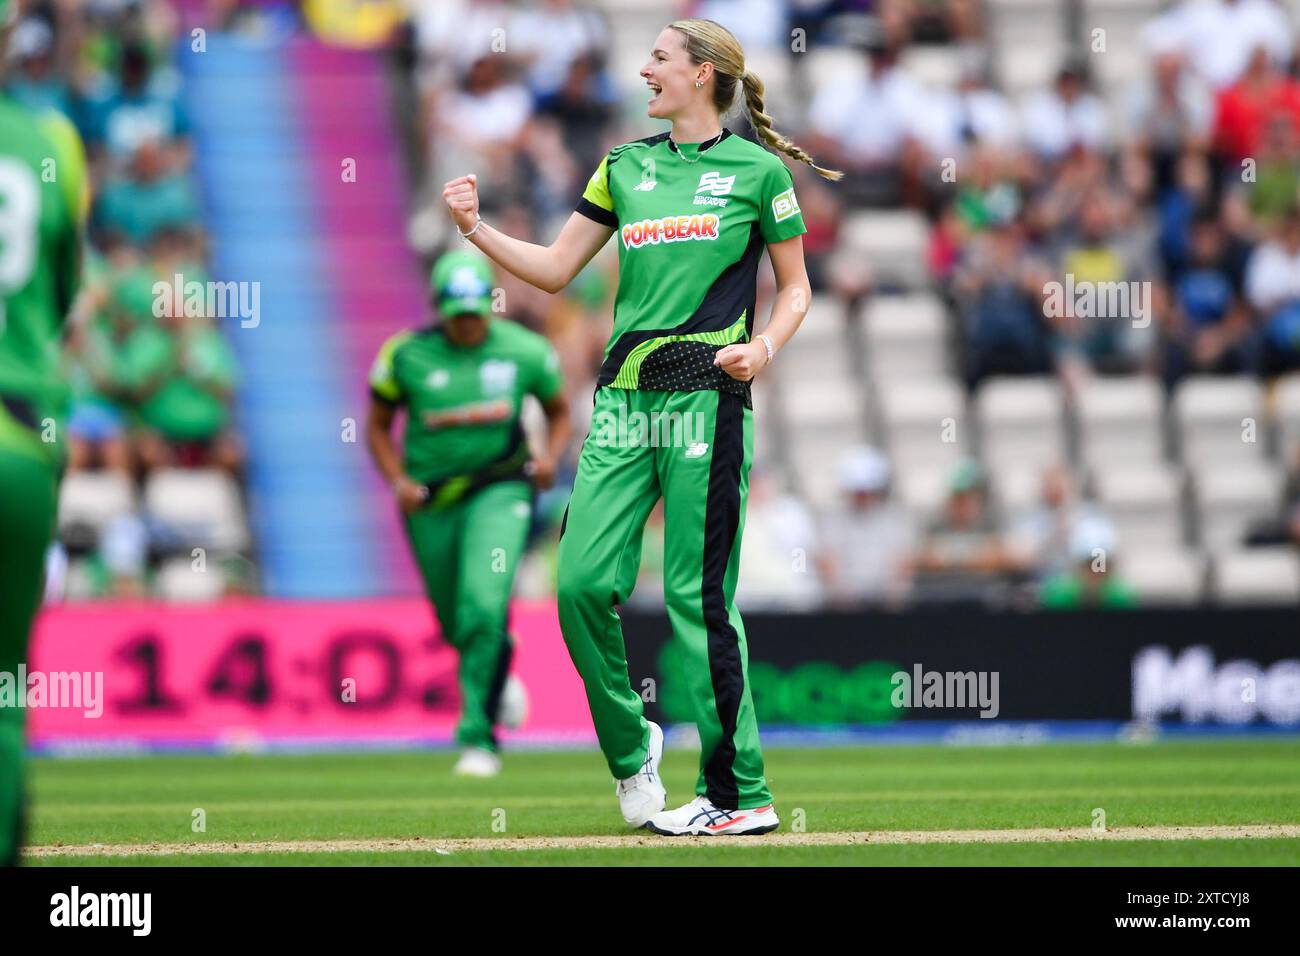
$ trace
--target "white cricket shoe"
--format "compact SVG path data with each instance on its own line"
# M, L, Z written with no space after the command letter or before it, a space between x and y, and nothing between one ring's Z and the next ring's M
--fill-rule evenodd
M528 714L529 706L529 698L525 686L514 674L507 677L502 690L497 711L497 723L509 729L517 729L523 724Z
M629 825L638 828L644 826L651 817L663 810L666 805L666 790L659 776L659 767L663 753L664 736L661 727L653 721L647 721L649 729L649 743L645 760L640 771L631 777L616 781L616 789L623 817Z
M692 802L674 810L655 814L644 826L655 833L669 836L684 835L715 836L720 835L754 835L772 832L778 828L779 821L773 805L753 809L737 810L728 810L717 807L705 796L697 796Z
M501 767L501 758L495 753L478 747L468 747L462 750L461 756L453 769L453 773L458 776L482 778L494 777L500 773Z

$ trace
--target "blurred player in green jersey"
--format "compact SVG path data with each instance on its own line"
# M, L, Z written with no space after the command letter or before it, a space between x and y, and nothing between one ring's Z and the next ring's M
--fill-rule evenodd
M747 672L747 653L742 619L734 603L753 441L750 383L799 327L811 299L802 250L803 221L784 154L832 180L840 174L816 166L804 151L776 132L763 106L763 83L747 66L735 36L711 20L675 20L659 34L640 73L650 89L648 115L671 122L671 131L612 148L590 179L574 213L549 247L507 237L480 218L475 175L447 182L443 195L460 233L510 272L552 293L567 284L613 235L618 245L619 273L613 332L599 376L592 430L585 441L560 547L557 606L566 644L585 685L593 719L626 822L665 834L760 834L778 826L766 778ZM642 698L631 685L617 609L637 579L643 527L660 496L664 502L665 542L664 596L702 744L695 800L669 812L659 771L663 731L644 717ZM779 289L766 327L755 335L756 271L766 248ZM605 426L635 417L681 427L649 442ZM720 120L740 102L763 146L732 134Z
M369 377L372 395L367 438L372 455L391 486L404 517L407 535L445 638L458 651L462 711L455 738L463 751L455 772L470 776L492 776L500 771L496 725L517 726L526 705L523 686L508 673L514 644L507 630L509 600L531 520L533 487L548 488L571 429L557 354L546 339L513 322L493 316L493 275L487 260L466 250L444 254L434 266L430 285L441 322L394 336L383 345ZM530 454L520 417L527 395L538 398L549 423L546 451ZM399 452L391 433L397 409L407 412L403 449Z
M44 555L54 532L58 482L63 456L62 433L65 391L60 372L63 323L77 291L80 257L80 225L86 202L85 161L76 131L60 113L32 115L0 93L0 672L12 682L27 655L30 632L42 590ZM16 864L20 842L25 708L0 703L0 864ZM14 0L0 0L0 61L15 14Z

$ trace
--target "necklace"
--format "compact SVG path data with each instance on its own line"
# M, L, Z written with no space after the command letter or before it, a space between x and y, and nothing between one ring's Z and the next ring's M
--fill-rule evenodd
M701 159L704 151L717 143L722 137L724 130L720 130L718 134L710 140L700 144L699 148L696 155L693 159L687 157L669 135L669 142L672 149L683 161L689 164L693 164L698 163Z

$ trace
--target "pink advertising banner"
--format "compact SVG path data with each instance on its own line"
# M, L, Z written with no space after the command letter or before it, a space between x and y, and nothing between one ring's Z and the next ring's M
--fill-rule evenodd
M27 672L53 682L53 675L81 675L87 699L94 680L103 680L99 701L63 699L58 706L31 706L28 717L30 743L40 749L112 746L254 748L265 746L321 746L433 744L450 742L459 707L455 652L439 637L437 624L424 601L412 600L356 602L289 602L253 600L206 606L115 604L55 607L43 611L37 624ZM522 728L502 734L505 743L584 744L595 741L583 690L563 643L553 604L520 602L512 608L510 628L518 643L512 669L530 691L530 716Z

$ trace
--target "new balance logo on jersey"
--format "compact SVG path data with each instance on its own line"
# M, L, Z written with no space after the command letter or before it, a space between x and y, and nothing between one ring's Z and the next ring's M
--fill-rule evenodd
M648 180L643 180L633 187L635 191L640 191L647 192L652 190L657 186L657 181L650 179Z
M625 248L632 249L645 245L693 240L715 240L719 237L720 216L710 213L685 216L676 216L625 224L622 228L621 233Z
M450 376L446 369L437 369L429 373L425 380L426 386L432 389L439 389L445 387L449 382Z
M697 442L691 444L685 451L685 458L702 458L707 452L709 447L708 443Z

